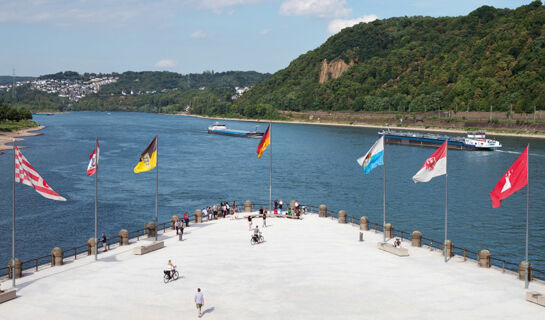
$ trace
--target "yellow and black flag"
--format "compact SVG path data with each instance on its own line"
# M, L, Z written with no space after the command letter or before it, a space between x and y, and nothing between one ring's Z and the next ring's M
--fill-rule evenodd
M138 163L134 169L134 173L146 172L155 168L157 163L157 135L144 151L141 155Z

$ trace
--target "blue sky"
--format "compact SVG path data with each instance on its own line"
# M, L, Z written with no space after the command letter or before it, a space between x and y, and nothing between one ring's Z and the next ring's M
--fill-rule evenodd
M495 1L475 0L444 1L440 0L211 0L0 0L0 75L11 75L14 68L17 75L33 76L67 70L82 72L115 72L152 70L157 71L166 70L185 74L213 70L217 72L232 70L252 70L272 73L286 67L296 57L317 47L342 28L357 23L398 16L453 16L464 15L485 4L500 8L514 8L532 1L499 0Z

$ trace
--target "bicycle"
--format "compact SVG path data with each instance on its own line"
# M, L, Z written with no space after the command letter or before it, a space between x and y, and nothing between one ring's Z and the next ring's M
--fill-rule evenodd
M167 283L172 280L176 280L179 278L179 274L177 270L174 270L174 271L171 277L170 273L171 275L171 271L169 270L164 270L164 283Z
M261 235L258 236L260 237L256 237L255 235L251 237L251 244L253 245L264 242L264 237Z

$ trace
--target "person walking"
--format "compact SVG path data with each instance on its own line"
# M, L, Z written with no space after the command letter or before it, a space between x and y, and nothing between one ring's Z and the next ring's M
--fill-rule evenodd
M263 217L262 215L263 223L263 227L266 227L267 210L266 208L265 208L263 212Z
M99 241L103 243L103 248L105 253L107 250L107 239L105 235L105 233L102 233L101 237Z
M201 309L204 304L204 298L200 288L198 288L194 298L195 304L196 302L196 307L198 311L198 316L200 319L201 315Z
M185 222L185 226L188 227L189 225L189 223L188 212L185 212L184 214L184 218L183 216Z
M249 216L248 217L249 230L252 230L252 218L253 217Z

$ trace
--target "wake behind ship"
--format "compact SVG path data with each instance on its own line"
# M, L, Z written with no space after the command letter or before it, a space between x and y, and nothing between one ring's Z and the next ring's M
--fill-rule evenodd
M412 145L428 147L434 147L439 146L448 140L448 149L477 151L491 151L503 148L499 141L486 138L485 132L481 131L473 132L469 132L466 137L455 136L453 137L439 134L401 131L394 131L389 129L387 130L378 131L379 136L384 136L386 143L406 145Z

